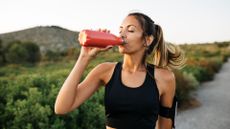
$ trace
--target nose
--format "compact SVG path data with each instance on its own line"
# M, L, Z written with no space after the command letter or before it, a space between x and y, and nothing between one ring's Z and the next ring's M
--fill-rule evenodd
M127 43L126 39L127 41L127 36L125 32L126 31L120 31L120 38L124 39L123 40L123 43L126 44Z
M125 38L127 37L125 31L121 31L120 33L120 37L124 39Z

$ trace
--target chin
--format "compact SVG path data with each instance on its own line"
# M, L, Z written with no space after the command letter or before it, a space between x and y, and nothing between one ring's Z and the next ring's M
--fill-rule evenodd
M118 47L120 53L123 54L127 53L125 52L125 50L126 52L125 47L121 46Z

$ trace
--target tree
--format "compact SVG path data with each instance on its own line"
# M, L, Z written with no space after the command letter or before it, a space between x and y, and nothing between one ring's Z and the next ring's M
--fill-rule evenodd
M0 38L0 65L4 64L4 55L3 51L2 40Z
M39 62L41 58L41 54L40 51L39 46L34 43L30 42L25 42L23 43L19 41L15 41L10 43L9 44L6 48L5 53L6 62L9 63L14 63L18 64L23 63L34 63Z
M9 63L15 63L17 64L21 63L25 63L29 55L28 56L28 51L26 49L21 43L22 42L15 42L11 43L8 47L7 45L6 56L6 61Z
M26 42L22 44L23 46L27 51L28 56L27 57L26 61L31 63L35 63L40 61L41 57L40 49L38 45L34 43L30 42Z

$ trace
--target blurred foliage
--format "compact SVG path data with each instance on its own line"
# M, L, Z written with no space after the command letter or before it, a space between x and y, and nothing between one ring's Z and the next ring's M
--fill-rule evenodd
M4 53L4 49L2 44L2 40L0 38L0 66L4 64L5 60Z
M199 83L192 73L183 72L177 71L174 72L174 73L176 77L176 85L177 83L176 92L177 98L179 102L183 101L188 100L190 96L189 95L190 92L196 89L199 85Z
M43 59L42 62L37 63L36 65L30 66L19 63L20 64L7 64L0 68L0 128L5 129L16 129L20 128L33 129L91 129L101 129L105 128L105 114L103 104L104 106L104 89L103 87L94 94L93 96L77 109L66 115L55 115L53 110L56 97L59 90L74 65L79 54L79 49L74 48L62 53L49 52ZM191 91L196 90L202 82L211 80L214 78L214 74L219 71L223 63L230 57L229 42L223 42L225 43L203 44L199 44L181 45L180 47L185 51L187 58L187 65L181 70L174 70L175 76L176 76L177 88L176 93L180 102L188 100ZM97 60L94 60L90 63L85 72L82 79L98 64L107 61L121 61L122 57L115 48L107 52L99 54ZM25 50L19 43L13 45L8 48L8 51L18 53L10 56L15 58L19 56L16 54L21 54L20 59L28 59L28 56L22 57ZM0 43L0 58L1 56L2 48ZM6 55L8 61L10 55Z
M26 42L15 41L11 42L6 46L4 48L0 41L0 65L7 64L22 64L29 63L33 64L39 62L41 58L41 55L39 46L37 44L30 42Z

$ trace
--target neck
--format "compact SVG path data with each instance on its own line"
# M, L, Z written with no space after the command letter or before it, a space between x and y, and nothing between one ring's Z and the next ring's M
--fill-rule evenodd
M126 55L128 54L124 55L123 68L123 69L133 73L137 71L143 71L147 70L145 68L145 64L143 64L142 59L143 59L143 55L142 53L140 54L136 53L138 54Z

